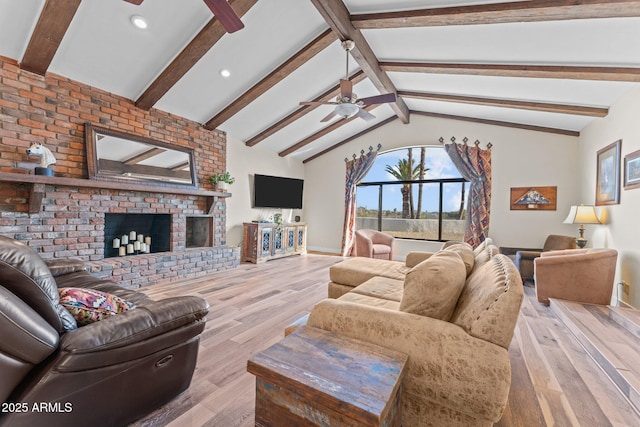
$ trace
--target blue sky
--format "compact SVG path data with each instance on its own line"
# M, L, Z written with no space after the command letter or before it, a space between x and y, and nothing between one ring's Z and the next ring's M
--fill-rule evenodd
M426 154L426 166L429 170L425 174L425 179L446 178L457 178L461 176L442 147L427 147ZM399 159L407 158L407 148L388 152L378 155L374 164L362 182L383 181L395 181L396 179L385 171L386 165L396 165ZM396 208L400 213L402 206L401 185L395 186L385 186L383 192L383 210L392 210ZM445 184L443 202L445 211L458 209L460 204L461 184L457 183ZM357 206L372 209L377 209L378 201L378 187L360 187L357 194ZM423 210L433 211L438 209L438 185L425 185L423 193ZM420 156L420 147L414 147L412 155L415 164L419 164ZM417 196L418 186L414 185L414 208L417 203Z

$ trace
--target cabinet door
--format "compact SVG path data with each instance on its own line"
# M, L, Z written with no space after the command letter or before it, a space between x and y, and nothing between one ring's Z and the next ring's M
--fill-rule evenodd
M286 227L285 230L285 239L286 251L287 253L294 252L296 249L296 240L297 236L296 231L296 227Z
M296 252L301 253L306 253L306 226L297 226L296 229Z
M277 255L285 253L285 235L283 227L274 227L272 233L273 233L272 238L272 254Z
M272 227L260 227L259 231L258 258L267 258L271 256L272 252L272 241L273 231L274 231Z

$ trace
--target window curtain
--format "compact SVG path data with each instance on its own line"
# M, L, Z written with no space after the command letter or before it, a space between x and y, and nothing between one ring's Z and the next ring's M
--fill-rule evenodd
M352 161L345 157L346 169L345 200L345 211L341 252L343 256L349 256L353 249L355 241L356 198L356 186L367 174L374 162L381 145L378 145L376 150L370 146L369 151L365 153L365 150L361 150L361 154L359 157L354 153Z
M472 148L467 144L468 138L463 139L464 144L455 143L455 138L451 138L451 142L445 144L445 150L463 177L471 183L467 207L467 220L465 229L464 240L475 248L483 242L488 235L490 216L491 188L491 143L487 144L487 149L480 149L480 142L476 140ZM445 142L440 137L440 143Z

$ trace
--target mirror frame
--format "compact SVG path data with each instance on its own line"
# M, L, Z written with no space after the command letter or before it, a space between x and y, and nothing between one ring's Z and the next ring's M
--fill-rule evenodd
M85 123L85 144L87 152L87 163L89 178L100 180L143 184L153 186L172 187L176 186L183 187L198 188L198 182L196 172L194 149L182 147L177 147L170 144L149 138L120 131L97 126L90 123ZM118 178L112 175L105 175L100 173L99 162L97 156L97 143L96 138L98 134L115 137L140 143L147 144L164 149L177 151L188 154L191 167L190 168L191 183L165 182L157 180L140 178L128 179Z

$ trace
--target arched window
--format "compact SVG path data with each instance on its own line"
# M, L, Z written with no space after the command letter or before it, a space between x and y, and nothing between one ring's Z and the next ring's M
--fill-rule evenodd
M357 187L357 208L356 229L373 229L385 232L398 238L445 241L463 239L466 219L466 202L469 190L469 183L462 177L442 147L410 147L379 154L367 175Z

